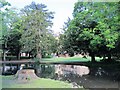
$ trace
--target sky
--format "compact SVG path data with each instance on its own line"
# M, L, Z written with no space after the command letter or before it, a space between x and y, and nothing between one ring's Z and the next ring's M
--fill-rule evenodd
M56 35L57 32L57 34L62 31L61 28L63 28L64 22L66 22L68 18L68 17L72 18L72 14L74 7L74 3L78 1L79 0L5 0L7 1L12 4L10 5L13 7L15 7L19 9L24 8L25 5L27 5L31 4L32 1L35 1L37 3L41 3L46 5L48 10L51 11L55 12L53 21L53 25L52 29Z

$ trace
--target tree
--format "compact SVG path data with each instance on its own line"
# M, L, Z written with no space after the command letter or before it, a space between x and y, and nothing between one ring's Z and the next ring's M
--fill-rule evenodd
M3 60L5 60L5 47L3 47L3 45L6 46L6 39L2 38L6 35L7 35L8 25L7 27L9 17L7 16L9 16L7 12L9 11L8 7L7 9L6 6L10 6L10 3L6 2L5 0L1 0L0 3L0 9L1 7L0 12L0 18L1 16L0 21L0 49L2 49L3 55Z
M56 53L57 49L57 41L55 37L52 33L51 33L47 34L47 35L44 41L44 45L41 51L42 51L42 56L44 57L51 56L52 53Z
M108 56L109 60L111 59L111 56L113 52L113 49L115 49L118 38L117 23L118 25L118 17L116 11L116 3L104 2L105 3L93 2L77 2L75 5L73 15L73 20L71 20L70 25L69 25L67 30L65 33L67 42L71 42L69 44L69 48L72 48L75 53L75 51L80 52L80 51L89 52L90 57L91 55L91 60L94 61L95 61L95 56Z
M42 51L41 51L45 46L46 48L47 39L50 35L51 32L50 27L52 26L52 22L51 19L53 19L53 12L48 12L50 11L46 10L46 6L43 4L37 4L34 2L33 2L29 5L24 7L23 11L22 9L22 14L23 20L22 18L23 22L22 20L23 24L23 27L22 27L24 30L21 37L21 43L23 44L22 48L23 52L27 52L32 53L38 58L41 58L41 55Z
M17 11L16 11L17 9L9 7L9 9L5 8L7 9L3 10L4 11L0 13L3 15L2 18L2 28L3 26L2 31L2 38L1 38L3 53L4 51L3 55L4 53L3 57L4 57L3 59L5 60L5 50L6 50L10 53L12 54L10 55L16 55L18 60L19 58L20 60L20 52L21 46L19 40L21 36L21 29L20 31L21 24L21 20L19 16L17 15ZM3 1L4 2L0 2L4 4L5 2L5 5L11 5L7 2Z
M69 17L66 23L65 21L63 26L62 30L63 28L63 33L59 35L59 37L58 48L59 52L63 52L61 53L66 52L71 56L75 55L74 54L74 50L72 46L75 46L71 44L75 44L73 43L72 42L72 38L71 40L72 36L70 35L68 34L70 34L68 30L68 28L70 25L71 20Z
M7 37L6 43L7 41L6 45L6 49L9 50L9 53L14 56L14 55L17 56L18 61L20 58L21 44L19 40L20 40L21 36L21 32L15 30L11 30L13 31L10 31L8 35L5 36L6 39Z
M114 50L115 53L114 54L115 57L120 58L120 26L119 28L120 24L120 2L118 2L117 7L117 13L118 15L117 14L118 18L117 30L119 35L116 46Z

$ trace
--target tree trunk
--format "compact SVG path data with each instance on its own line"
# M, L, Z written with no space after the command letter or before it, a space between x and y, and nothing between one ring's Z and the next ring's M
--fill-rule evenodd
M6 59L5 49L4 51L3 49L3 61L7 60Z
M37 63L36 62L35 67L36 75L39 76L40 76L40 70L41 72L39 64ZM37 53L36 58L40 60L39 61L40 63L42 56L41 55L41 51L37 46Z
M40 52L38 53L37 54L37 58L41 59L42 57Z
M103 56L103 60L106 60L106 56L104 54Z
M94 53L91 53L91 62L97 62L95 61L95 57Z
M17 55L17 60L20 60L20 52L18 52Z
M27 53L25 53L25 56L27 56Z
M40 61L42 57L41 52L42 51L37 49L37 54L36 58L40 59L38 60Z
M29 60L31 55L29 51Z
M6 61L6 54L4 49L3 52L3 61ZM5 73L5 64L3 62L3 66L2 73Z
M112 54L108 54L108 60L111 61L112 60L111 55Z

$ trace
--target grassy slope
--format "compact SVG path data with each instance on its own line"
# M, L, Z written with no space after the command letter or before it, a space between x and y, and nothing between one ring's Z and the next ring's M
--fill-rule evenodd
M31 80L31 82L25 83L20 83L16 82L13 80L13 76L1 76L0 77L2 77L2 87L5 88L71 88L72 86L73 85L62 81L60 81L54 80L41 78L36 80Z
M77 57L61 57L57 58L45 58L41 59L44 61L51 62L62 62L60 61L69 62L79 62L77 61L84 62L91 61L91 58L89 57L85 58ZM96 56L96 60L99 61L102 59L98 57L97 58Z

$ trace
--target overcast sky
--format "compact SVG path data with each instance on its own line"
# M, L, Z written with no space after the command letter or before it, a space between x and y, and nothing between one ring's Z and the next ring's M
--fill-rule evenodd
M79 0L6 0L10 3L11 3L12 6L17 8L20 9L24 7L26 5L32 4L30 3L33 1L35 1L37 3L41 3L47 5L47 10L48 8L50 12L51 11L55 12L53 23L53 25L52 30L56 33L60 32L62 30L59 28L62 28L64 24L64 22L66 22L68 18L68 17L72 18L72 14L74 7L74 3L78 1Z

